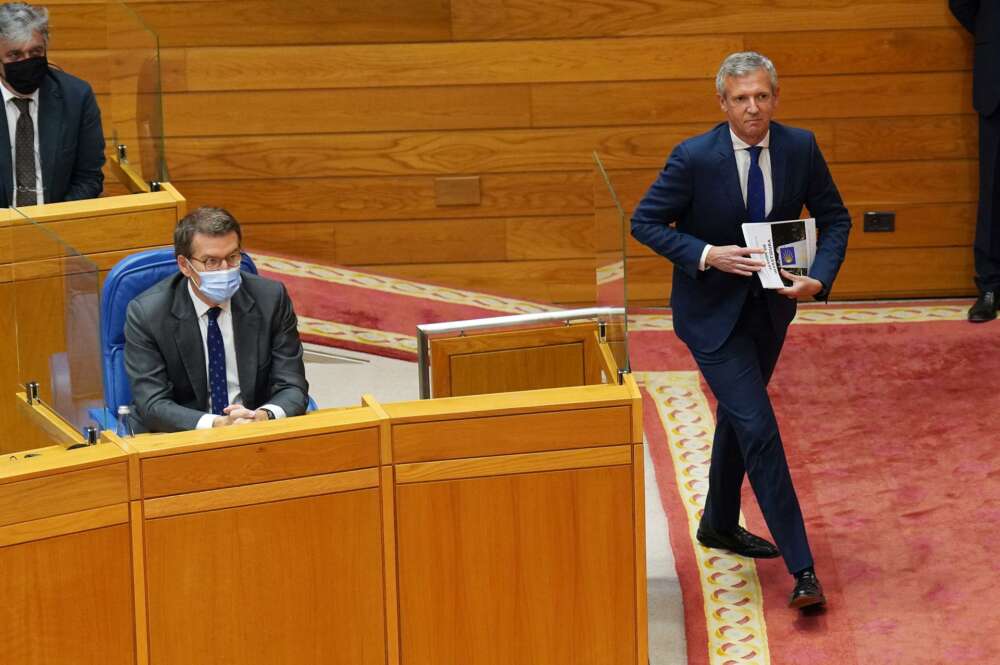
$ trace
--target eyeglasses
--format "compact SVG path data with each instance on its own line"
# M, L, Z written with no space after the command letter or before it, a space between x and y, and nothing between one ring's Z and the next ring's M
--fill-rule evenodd
M234 268L240 265L242 258L241 250L238 250L223 259L215 257L209 257L202 259L197 259L189 256L189 261L195 261L204 265L205 269L209 271L221 270L225 267Z

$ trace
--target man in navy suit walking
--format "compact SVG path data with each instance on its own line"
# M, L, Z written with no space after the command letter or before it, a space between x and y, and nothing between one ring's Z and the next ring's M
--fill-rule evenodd
M812 132L770 121L779 99L778 75L769 58L754 52L733 53L724 60L715 80L719 102L728 121L675 147L665 167L633 213L631 235L674 263L671 305L676 333L688 346L718 402L717 421L709 477L709 489L697 537L703 545L757 558L783 557L795 583L789 606L799 608L824 604L826 600L818 580L767 387L799 298L826 300L845 255L851 221ZM800 219L803 205L817 221L818 243L814 264L806 277L781 271L789 286L776 290L764 290L755 274L763 266L762 249L743 247L741 223ZM777 547L739 526L740 492L744 476L749 480Z

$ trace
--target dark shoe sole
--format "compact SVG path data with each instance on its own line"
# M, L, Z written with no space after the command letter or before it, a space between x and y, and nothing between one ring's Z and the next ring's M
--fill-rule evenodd
M740 556L758 559L765 559L776 558L780 556L780 552L776 551L772 553L760 554L748 554L731 549L726 543L709 538L705 538L696 534L697 541L702 545L709 548L725 550Z
M790 608L801 609L812 607L826 606L826 600L825 596L821 595L819 596L801 596L790 601L789 606Z

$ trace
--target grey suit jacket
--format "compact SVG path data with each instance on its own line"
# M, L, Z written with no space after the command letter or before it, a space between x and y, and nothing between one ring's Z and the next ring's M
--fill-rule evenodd
M180 272L163 280L135 298L128 307L125 331L125 364L133 394L135 418L133 424L137 431L174 431L195 429L198 421L208 410L209 398L204 347L195 309L188 291L187 280ZM231 299L239 381L244 406L251 409L270 403L281 407L289 417L305 413L308 391L296 318L289 295L281 283L244 272L242 286Z
M104 140L100 114L93 91L85 81L51 67L40 88L38 114L38 134L45 203L97 198L103 190ZM0 113L0 207L10 207L13 203L13 169L8 125L5 113Z

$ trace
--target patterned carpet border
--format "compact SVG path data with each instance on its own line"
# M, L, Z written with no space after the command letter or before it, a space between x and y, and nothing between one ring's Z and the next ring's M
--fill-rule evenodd
M298 329L301 335L315 337L368 347L369 346L415 354L417 353L417 338L413 336L367 328L302 316L298 316Z
M329 283L364 288L403 296L493 310L514 314L520 314L552 311L560 308L528 301L466 290L446 287L352 270L346 268L283 258L255 252L251 254L259 269L292 276L313 279Z
M698 373L691 371L665 371L661 372L637 372L635 377L653 400L667 440L678 490L687 514L688 537L693 547L698 568L707 625L709 662L713 665L728 665L739 663L750 665L769 665L770 658L761 587L753 560L707 548L697 543L696 534L704 503L714 426L708 402L700 387Z

